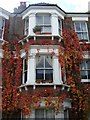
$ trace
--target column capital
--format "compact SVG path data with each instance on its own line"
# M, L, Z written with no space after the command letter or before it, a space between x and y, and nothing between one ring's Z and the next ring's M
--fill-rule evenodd
M36 54L34 53L32 54L31 55L30 53L29 58L31 58L35 59Z
M35 13L31 13L30 15L29 13L29 18L32 17L33 17L37 14Z
M54 55L53 56L54 59L58 59L58 53Z
M55 13L52 13L52 17L57 17L59 16Z

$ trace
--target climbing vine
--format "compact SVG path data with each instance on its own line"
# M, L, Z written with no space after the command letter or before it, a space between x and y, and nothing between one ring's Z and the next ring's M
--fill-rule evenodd
M62 69L63 83L69 85L70 87L69 95L67 97L67 93L64 92L66 91L61 91L61 90L57 88L56 90L54 89L48 88L48 87L42 90L43 89L38 89L34 90L29 93L27 89L27 91L23 90L20 93L19 89L21 84L20 79L21 81L22 65L22 60L20 56L20 50L23 49L25 50L27 58L28 56L28 49L29 49L31 45L37 45L35 44L43 45L47 45L47 49L49 52L49 45L54 45L54 42L46 40L41 41L37 43L36 41L30 41L25 44L27 45L21 46L18 42L10 43L4 43L3 47L4 53L3 52L2 67L2 77L3 85L2 98L3 104L2 109L3 107L3 112L8 116L9 116L11 112L17 111L19 108L23 114L26 115L30 114L32 110L32 109L36 109L40 107L42 99L43 99L45 103L45 107L47 110L50 106L51 107L55 108L55 112L58 113L61 109L63 106L59 103L63 103L64 99L68 97L72 100L72 112L73 110L77 118L77 116L81 116L81 112L85 113L87 111L88 107L87 100L88 102L88 95L89 86L85 86L82 82L81 84L80 69L80 65L83 61L83 51L81 50L89 50L90 48L90 46L88 45L84 45L87 47L81 46L80 46L78 38L75 32L73 31L64 31L63 34L63 40L60 41L62 42L58 42L59 48L59 60ZM52 55L54 55L54 49L52 52ZM64 77L66 76L66 81L65 81ZM88 89L84 89L87 87L88 87ZM39 50L36 51L39 53ZM54 101L53 99L54 97Z
M80 71L80 65L83 61L84 60L83 57L84 56L83 51L89 50L90 48L90 46L88 45L84 46L80 46L78 38L75 32L73 31L64 31L63 34L63 39L62 41L63 51L60 47L60 51L59 54L60 52L59 60L62 65L62 71L63 73L67 72L66 73L67 84L70 85L70 90L69 94L71 99L72 99L72 111L74 111L74 117L76 114L76 118L80 119L81 117L83 118L88 108L88 106L87 102L89 97L88 90L89 89L85 89L85 87L86 85L81 82ZM90 87L88 84L88 88ZM83 112L83 116L82 114Z

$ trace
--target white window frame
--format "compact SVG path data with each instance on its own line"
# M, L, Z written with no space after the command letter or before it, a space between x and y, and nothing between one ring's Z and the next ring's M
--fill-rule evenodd
M23 62L23 71L22 71L22 84L25 84L27 82L27 67L25 68L25 66L27 66L27 64L26 64L26 58L24 57L24 58L22 58L22 62ZM25 76L26 75L26 77ZM26 79L25 78L26 78Z
M28 35L29 33L29 17L25 18L25 35Z
M45 71L47 70L51 70L52 72L53 75L53 72L53 64L52 67L47 68L46 66L45 68L45 63L45 59L47 56L52 57L50 54L43 54L45 55L40 54L42 55L36 56L36 60L37 58L38 57L40 56L44 58L43 61L44 59L43 63L44 62L43 64L44 66L43 68L37 67L36 66L36 71L39 70L43 70L43 76L44 78L41 80L40 78L41 81L45 80L47 82L49 82L49 80L53 82L53 77L52 75L52 77L52 79L50 79L47 81L45 77L45 72L46 73ZM37 77L37 72L36 75ZM38 80L37 78L36 81ZM51 57L51 59L52 59L52 58Z
M86 21L74 21L74 25L75 31L77 34L77 36L80 32L81 34L81 38L77 37L81 40L83 39L84 40L89 40L88 32L87 23ZM79 23L79 25L81 30L80 31L76 29L76 27L75 23ZM84 23L85 23L85 26L86 30L84 30L86 31L82 30L82 28L81 24ZM87 34L87 38L84 38L83 33L86 33Z
M85 72L85 74L83 74L87 77L86 78L82 78L82 73L81 76L82 81L86 82L89 81L90 83L90 78L88 78L89 73L88 75L89 71L90 73L90 68L88 68L88 66L87 62L89 61L90 63L90 60L83 60L85 61L81 64L84 64L84 66L81 65L80 68L80 72Z
M45 14L37 14L36 17L36 25L41 26L42 30L41 32L43 33L44 32L50 32L51 34L51 15L47 13ZM45 16L49 16L50 18L50 22L49 20L50 23L49 24L45 24L44 22L44 18ZM37 23L37 18L38 16L42 17L42 21L43 19L42 24L41 23ZM50 31L45 31L45 27L48 27L46 28L50 27Z

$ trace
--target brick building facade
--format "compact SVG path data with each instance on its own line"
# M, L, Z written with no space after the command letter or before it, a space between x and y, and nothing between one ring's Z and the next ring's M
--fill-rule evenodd
M41 42L45 40L51 41L55 41L53 45L49 45L49 50L48 52L47 45L43 45L43 46L38 44L36 45L32 45L28 50L28 67L24 67L26 66L26 56L25 49L21 50L21 57L23 61L23 66L21 84L19 88L21 92L28 91L28 93L33 90L38 89L36 90L40 89L42 92L42 87L43 89L50 88L55 90L59 87L60 92L64 92L68 93L70 86L63 82L67 80L65 76L64 81L62 77L61 66L58 60L58 53L59 55L58 47L59 47L57 42L62 40L62 31L63 29L68 30L75 30L78 36L81 45L84 42L89 45L90 45L90 12L84 13L68 13L64 11L58 6L55 4L45 4L47 3L32 4L27 7L26 7L25 3L21 2L19 7L16 9L14 9L14 13L12 13L12 14L1 8L0 9L0 42L2 43L5 41L19 40L19 44L23 45L27 42L31 40L32 41L37 41L35 42L41 41ZM54 111L55 110L50 108L48 111L44 109L45 104L43 99L42 98L41 105L42 103L41 108L34 110L33 108L31 115L25 116L23 117L28 118L49 118L47 117L54 118L58 118L69 119L69 110L71 107L71 101L68 97L67 99L65 99L63 103L64 107L58 115L55 115ZM86 51L85 57L85 61L83 63L81 67L81 82L88 83L90 82L90 58L89 53L90 51ZM37 34L33 32L33 28L36 26L40 26L42 29L40 34ZM2 58L2 50L0 53L0 58ZM54 52L54 56L51 56L53 52ZM37 55L37 54L39 50L39 55ZM44 82L44 84L42 80L46 81ZM50 79L51 83L49 81ZM55 99L54 97L53 100Z

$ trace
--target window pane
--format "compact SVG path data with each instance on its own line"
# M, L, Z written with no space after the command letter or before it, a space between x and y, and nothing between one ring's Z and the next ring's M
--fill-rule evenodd
M26 19L25 21L25 25L27 26L25 26L26 28L29 27L29 19Z
M39 24L43 24L43 16L36 16L36 24L38 25Z
M2 29L2 25L3 27L2 23L3 25L2 20L2 19L0 19L0 29Z
M24 74L24 83L26 83L27 79L27 71L25 71Z
M0 29L0 38L2 38L2 29Z
M86 62L84 61L80 66L81 70L85 70L86 68Z
M46 81L53 80L53 70L45 70L45 79Z
M39 80L43 80L44 78L44 70L36 70L36 79Z
M79 22L75 22L75 25L76 31L81 31L80 27L80 23Z
M50 56L46 56L45 59L45 68L52 68L52 67L51 64L52 66L52 61Z
M55 117L55 112L53 108L49 109L48 110L44 109L44 108L42 109L42 108L38 109L35 110L35 118L36 120L42 120L38 118L44 118L43 120L45 119L45 120L54 120ZM46 118L46 119L45 118ZM48 119L47 119L48 118Z
M38 120L40 120L36 118L44 118L44 109L36 109L35 112L35 119Z
M36 66L36 68L44 68L44 57L42 56L39 57L41 58L37 57L37 62L38 62Z
M85 22L81 22L81 29L82 31L86 31L86 26Z
M81 33L77 33L79 39L82 39L82 34Z
M49 118L49 120L54 120L55 118L55 112L53 108L46 110L46 118Z
M88 70L88 79L90 79L90 70Z
M24 71L27 70L27 63L26 59L22 59L24 60Z
M87 32L83 32L82 35L82 39L88 39L88 37Z
M69 114L68 116L69 113L67 112L69 112L66 108L66 110L64 110L64 120L69 120L69 116L68 118Z
M87 64L87 69L90 69L90 61L88 61Z
M50 24L50 17L51 16L48 15L44 16L44 24Z
M58 25L60 29L61 27L61 22L62 21L58 20Z
M81 75L82 80L83 79L87 79L88 77L88 71L81 71L80 73Z

